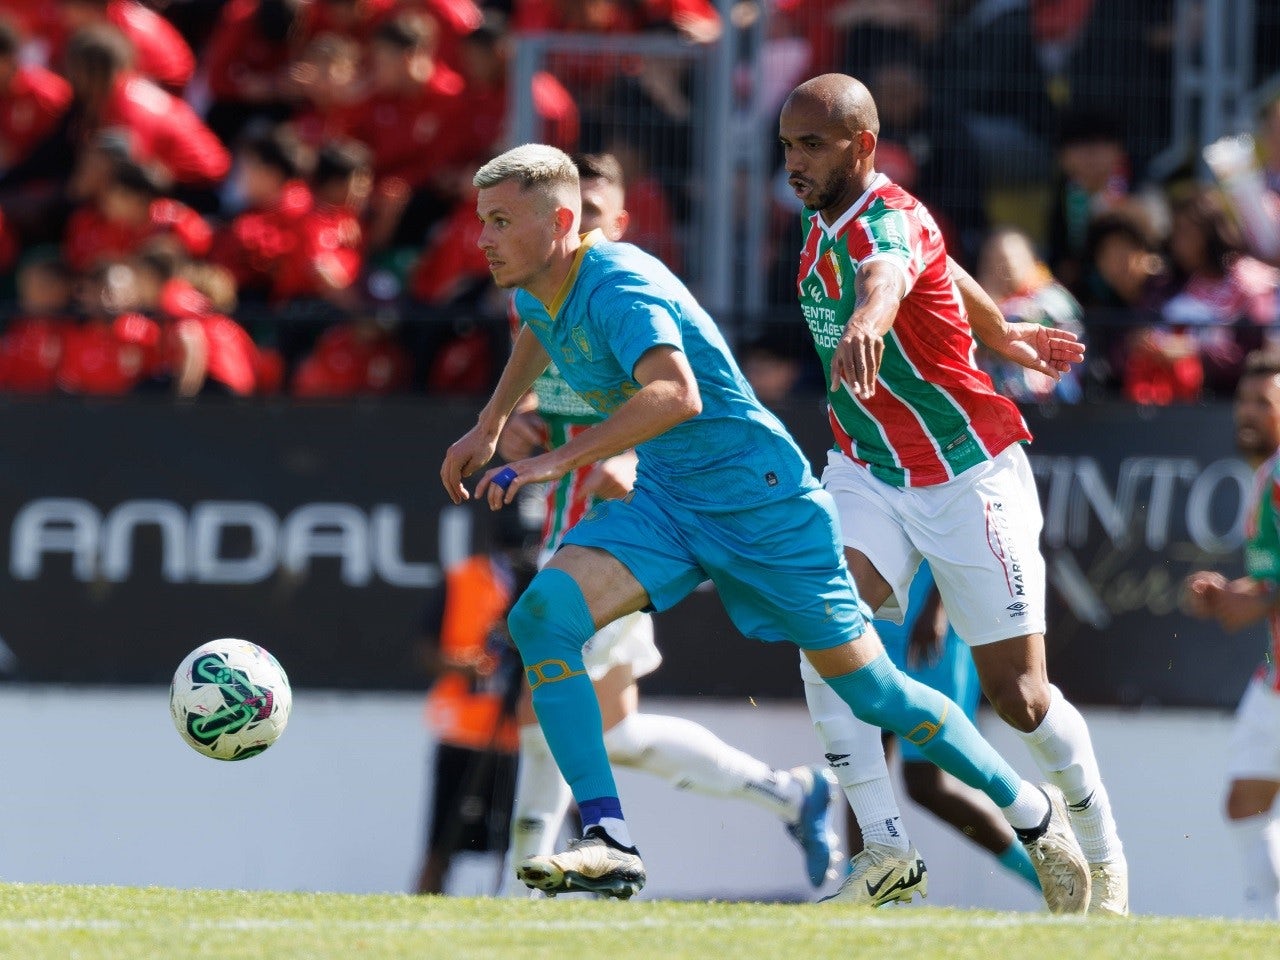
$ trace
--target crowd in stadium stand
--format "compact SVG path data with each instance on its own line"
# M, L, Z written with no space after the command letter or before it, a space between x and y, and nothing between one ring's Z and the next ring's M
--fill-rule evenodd
M470 173L505 144L512 40L525 30L678 35L692 44L714 42L726 27L711 0L0 0L0 389L8 393L118 395L141 391L327 397L404 392L481 394L490 386L506 343L485 320L505 312L478 249ZM1246 349L1261 342L1276 319L1277 270L1247 250L1229 210L1214 191L1193 185L1153 188L1147 165L1168 139L1172 2L1066 0L984 3L949 0L770 0L761 102L805 75L836 69L864 78L882 108L879 166L930 204L957 259L974 271L1010 316L1069 326L1089 339L1092 360L1081 376L1055 385L991 364L992 377L1020 401L1069 403L1098 392L1161 404L1229 393ZM624 163L632 239L680 270L687 194L661 163L687 170L688 80L666 63L559 56L535 75L530 92L542 137L566 149L609 150ZM799 211L776 199L772 300L780 313L794 303L788 284ZM1043 189L1045 216L1018 223L992 212L994 185ZM1271 110L1258 126L1271 189L1280 188L1280 111ZM662 156L599 118L644 113L646 135L665 138ZM732 27L761 14L763 8L743 2L732 6ZM766 338L752 345L761 364L786 351ZM1143 108L1115 115L1118 89Z

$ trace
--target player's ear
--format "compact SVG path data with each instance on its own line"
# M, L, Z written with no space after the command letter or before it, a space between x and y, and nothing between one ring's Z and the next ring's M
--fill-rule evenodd
M568 206L558 205L555 211L556 237L561 238L566 236L576 229L577 216L574 210Z
M866 129L856 132L854 139L857 146L857 159L863 159L874 154L878 140L877 135L871 131Z
M621 240L626 232L630 222L630 213L624 209L619 211L615 216L611 228L608 232L608 239L615 241Z

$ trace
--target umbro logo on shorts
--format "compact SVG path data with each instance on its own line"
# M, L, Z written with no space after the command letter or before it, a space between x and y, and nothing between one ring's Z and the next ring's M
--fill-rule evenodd
M1024 616L1029 604L1021 601L1016 601L1005 608L1015 616Z

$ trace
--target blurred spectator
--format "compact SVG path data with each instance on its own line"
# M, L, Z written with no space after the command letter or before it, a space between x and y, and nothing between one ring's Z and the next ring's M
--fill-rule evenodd
M408 387L412 370L412 360L395 335L400 319L397 309L371 302L363 309L355 311L348 320L331 327L322 334L314 348L299 364L292 379L291 392L297 398L335 398L357 396L385 395L403 391Z
M964 0L949 4L950 19L938 42L934 89L939 108L955 114L968 131L983 160L987 183L993 186L1043 181L1050 171L1050 139L1054 112L1037 48L1029 3L994 3L987 0Z
M977 279L1009 322L1030 322L1075 333L1081 340L1085 339L1081 307L1074 297L1055 279L1045 263L1038 257L1029 236L1013 227L994 230L983 246L978 265ZM990 375L997 390L1018 402L1041 403L1051 401L1074 404L1083 398L1079 367L1062 374L1058 380L1000 359L980 348L979 359L982 369Z
M24 394L46 394L54 391L57 369L62 357L64 337L71 324L70 318L74 288L74 276L56 255L47 254L28 259L19 269L17 275L17 315L8 323L0 340L0 388L6 392Z
M26 159L33 149L55 129L65 115L72 98L72 91L66 80L52 71L38 65L21 63L22 39L17 29L7 20L0 20L0 171L7 170Z
M419 246L431 225L452 208L469 176L465 167L467 139L455 136L465 109L463 77L434 58L437 30L431 18L403 13L377 27L370 45L370 93L353 107L349 135L370 145L377 182L373 203L397 224L389 242L395 246Z
M180 202L165 196L153 173L141 164L126 159L117 161L102 190L71 213L63 243L63 256L69 266L79 272L87 271L100 261L115 259L134 253L150 240L163 235L174 237L189 256L204 256L210 251L213 234L211 226L195 211Z
M185 40L171 22L148 6L136 0L57 0L64 37L72 36L82 28L100 25L111 26L120 31L134 50L134 66L138 73L175 93L181 93L192 78L195 66L195 56ZM50 60L55 66L61 62L60 52L56 49L50 53Z
M1086 258L1089 266L1084 287L1090 347L1089 371L1107 388L1119 388L1124 381L1134 384L1134 394L1146 397L1142 402L1170 402L1176 397L1185 398L1197 395L1204 375L1185 337L1168 336L1168 362L1146 364L1128 371L1128 342L1135 328L1149 328L1158 321L1160 309L1168 298L1172 282L1168 265L1159 252L1159 244L1150 222L1136 206L1126 205L1098 216L1090 223L1086 240Z
M1134 182L1145 182L1149 160L1170 144L1173 89L1173 53L1176 29L1175 0L1107 0L1095 2L1070 55L1066 73L1070 108L1088 113L1114 112L1121 97L1125 105L1123 126L1117 130L1120 145L1128 157ZM1195 18L1202 16L1195 4L1186 6L1187 14Z
M489 263L477 245L482 225L476 215L476 199L473 191L461 199L447 218L433 230L411 273L409 284L410 293L416 301L438 307L469 303L475 300L491 287Z
M943 30L945 15L943 0L843 0L826 5L832 8L825 18L831 26L826 29L835 36L842 47L842 68L863 80L885 62L910 57L922 63L931 61ZM812 23L810 37L820 60L827 41L815 34L823 18L808 13ZM808 5L792 3L798 8Z
M295 48L300 41L304 0L229 0L222 8L202 56L211 101L205 113L205 122L224 143L232 143L246 127L262 121L278 122L290 117L294 107L294 90L289 78ZM350 43L359 51L353 39Z
M954 256L963 263L974 263L986 229L983 180L979 156L971 137L952 111L936 108L922 66L907 58L881 62L865 79L878 107L881 126L876 156L892 179L924 202L939 221Z
M1063 116L1057 133L1056 170L1049 217L1048 262L1054 274L1070 289L1078 293L1083 278L1087 235L1091 219L1124 203L1130 192L1129 163L1119 125L1109 114L1075 112Z
M235 188L246 208L217 233L211 259L229 269L242 293L254 294L276 304L295 298L339 299L357 279L362 262L363 241L357 212L341 203L317 205L306 179L308 160L298 141L285 129L280 127L243 141L237 152ZM326 191L335 188L342 199L349 197L353 181L360 175L359 160L335 150L329 156L325 170Z
M326 140L345 135L351 121L351 109L360 96L361 46L354 40L341 34L325 33L313 37L290 66L288 86L300 98L287 122L305 144L317 147Z
M308 39L320 33L336 33L351 37L362 44L367 43L381 25L396 16L402 5L400 0L309 0L304 6L303 36Z
M152 372L145 386L170 390L182 398L203 395L228 396L249 396L258 390L259 351L247 332L233 319L218 311L208 297L180 273L181 260L161 252L151 252L133 259L129 265L134 272L137 298L135 306L159 322L163 331L162 362Z
M683 269L683 252L675 212L663 184L647 165L643 153L619 131L606 141L606 154L612 154L618 165L618 189L625 191L628 218L627 241L645 250L663 261L673 272L680 274ZM597 174L608 180L613 173Z
M446 571L444 584L423 612L419 648L422 665L433 680L425 704L425 718L437 741L430 779L432 794L430 826L415 892L443 894L452 860L458 852L504 854L507 849L519 743L515 709L521 686L522 668L506 626L506 613L536 573L537 528L521 522L523 512L517 503L497 517L494 544L488 553L474 555Z
M142 382L160 371L163 361L161 328L155 321L137 312L138 293L136 273L128 264L120 261L99 264L81 281L78 299L83 319L65 332L63 350L56 374L57 388L73 395L118 396L130 393Z
M1174 205L1170 238L1170 254L1175 268L1183 279L1180 287L1162 308L1163 323L1174 330L1189 332L1194 339L1205 371L1205 386L1222 397L1233 392L1245 353L1262 343L1264 328L1276 325L1276 293L1280 282L1280 271L1246 254L1241 235L1216 189L1198 188Z
M75 94L72 106L73 132L72 150L91 141L100 131L121 128L133 159L154 166L176 184L191 186L212 186L227 174L231 160L227 150L187 103L167 93L132 69L132 52L127 39L111 26L90 26L76 32L69 40L66 55L67 77Z
M466 149L467 156L482 162L498 152L508 140L508 71L511 52L511 36L501 15L488 12L482 24L464 38L460 53L460 69L465 82L465 109L462 121L469 125L470 141ZM538 123L536 139L570 152L577 148L580 130L579 111L573 97L554 75L546 71L536 71L532 79L531 100Z

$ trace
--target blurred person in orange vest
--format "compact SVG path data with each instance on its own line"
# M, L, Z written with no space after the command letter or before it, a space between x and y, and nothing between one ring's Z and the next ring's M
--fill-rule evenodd
M421 634L421 660L434 679L426 700L425 717L437 740L431 777L433 795L426 848L416 888L417 893L443 893L453 857L458 853L496 853L500 860L507 847L516 776L518 737L516 702L521 688L522 666L506 628L506 613L536 572L540 517L530 518L527 509L540 510L540 504L531 497L524 510L516 509L497 515L491 550L472 556L446 571L443 587L425 610Z

